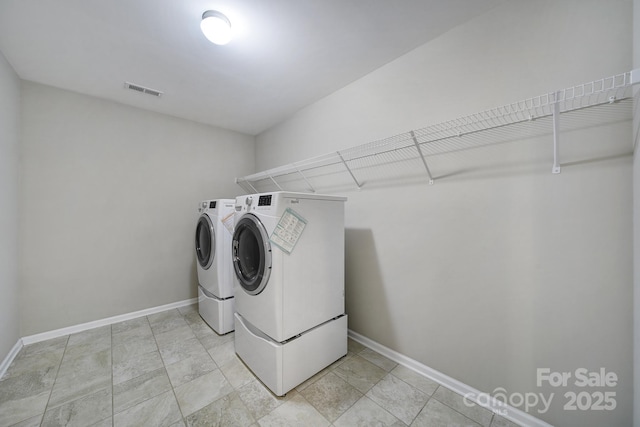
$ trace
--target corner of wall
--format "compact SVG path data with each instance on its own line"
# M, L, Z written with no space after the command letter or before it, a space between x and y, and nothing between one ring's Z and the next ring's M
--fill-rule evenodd
M18 252L18 202L20 103L20 78L0 51L0 91L3 95L0 99L0 237L0 296L0 360L12 358L20 341L19 319Z

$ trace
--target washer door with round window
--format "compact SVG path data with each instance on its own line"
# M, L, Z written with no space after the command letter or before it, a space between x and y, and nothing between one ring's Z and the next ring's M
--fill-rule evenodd
M265 228L259 219L254 214L246 214L236 223L232 240L233 262L234 271L237 279L243 290L250 295L256 295L263 291L268 282L271 270L271 248L268 235Z
M195 246L197 259L199 264L203 269L208 270L211 266L215 257L215 247L216 245L214 227L209 215L205 214L200 216L197 224L195 238Z

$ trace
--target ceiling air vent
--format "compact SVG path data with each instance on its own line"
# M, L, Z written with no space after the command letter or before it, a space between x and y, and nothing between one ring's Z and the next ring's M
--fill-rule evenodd
M129 82L125 82L125 88L139 92L157 97L161 97L163 93L162 91L157 90L146 87Z

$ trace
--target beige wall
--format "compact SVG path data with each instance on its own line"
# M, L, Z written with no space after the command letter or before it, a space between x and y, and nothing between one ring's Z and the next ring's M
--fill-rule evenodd
M254 170L254 137L244 135L30 82L22 82L22 140L23 166L21 172L20 201L22 220L20 228L21 332L24 336L196 297L197 291L192 238L197 217L197 204L202 199L234 196L241 190L234 182L234 176Z
M19 311L18 262L18 191L20 100L20 82L15 72L0 51L0 296L0 363L19 339Z
M509 393L556 393L549 413L529 412L551 423L564 426L629 426L632 416L632 181L631 127L628 121L620 125L594 128L562 134L561 175L551 175L552 156L550 136L432 159L436 185L390 183L342 193L349 197L346 210L346 262L347 310L352 330L487 393L501 386ZM256 162L260 170L363 143L564 87L631 70L632 1L562 0L535 1L513 0L417 49L300 112L287 121L258 136ZM618 374L616 411L564 411L565 391L584 391L575 387L553 389L536 387L536 368L570 372L582 367L593 370L603 367Z

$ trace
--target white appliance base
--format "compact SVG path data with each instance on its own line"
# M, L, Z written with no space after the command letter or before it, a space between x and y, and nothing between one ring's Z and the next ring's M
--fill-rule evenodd
M221 335L230 332L234 330L234 298L219 299L209 293L200 286L198 286L198 305L199 313L203 320L216 332Z
M236 313L235 318L236 331L235 336L235 349L237 354L261 381L277 396L281 396L347 354L347 314L329 321L315 327L294 338L283 343L276 342L249 323Z

